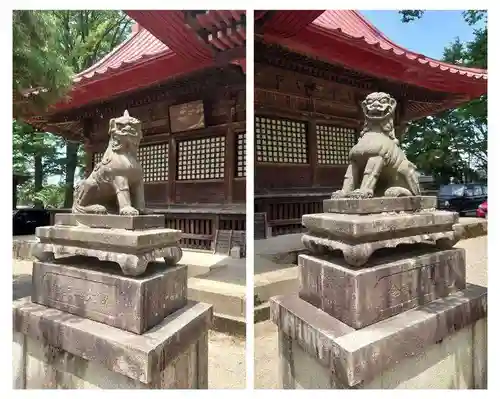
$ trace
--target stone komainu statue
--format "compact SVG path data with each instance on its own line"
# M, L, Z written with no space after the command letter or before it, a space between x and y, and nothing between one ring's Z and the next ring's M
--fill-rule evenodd
M350 163L346 172L342 189L332 194L332 198L341 198L348 197L367 198L375 196L405 196L420 195L419 178L415 165L409 161L400 146L394 131L394 115L397 101L388 94L380 92L376 92L368 95L362 103L362 107L365 118L365 124L357 143L349 152Z
M94 168L90 176L78 184L75 189L72 211L76 213L91 213L95 214L116 213L123 215L137 215L145 211L143 172L137 157L138 148L142 137L141 123L138 119L131 117L126 110L123 116L111 119L109 125L109 143L101 161Z

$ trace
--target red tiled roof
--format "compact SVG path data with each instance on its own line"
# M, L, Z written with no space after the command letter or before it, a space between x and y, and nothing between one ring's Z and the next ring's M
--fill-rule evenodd
M88 81L102 77L108 72L115 71L128 67L134 66L139 63L166 55L173 52L167 46L145 29L140 27L136 27L136 31L133 35L118 46L102 59L98 62L89 68L76 75L74 79L74 83L85 83Z
M201 42L194 31L190 27L185 24L183 12L176 10L172 11L166 10L125 10L126 14L143 26L153 35L168 46L174 52L183 59L190 60L210 60L212 57L210 50L205 46Z
M399 81L433 90L451 93L470 99L475 98L487 92L487 70L453 65L410 51L394 43L370 23L357 11L345 10L323 10L291 11L274 11L265 18L260 31L266 42L278 44L298 53L321 59L327 62L342 64L348 68L383 78Z
M358 12L353 10L326 10L312 22L313 26L323 29L334 34L338 33L346 35L351 39L359 40L384 51L390 52L397 56L406 57L408 60L415 61L433 68L438 68L443 71L447 71L453 74L458 74L481 79L487 79L487 71L479 68L471 68L454 65L430 58L406 49L396 44L389 39Z

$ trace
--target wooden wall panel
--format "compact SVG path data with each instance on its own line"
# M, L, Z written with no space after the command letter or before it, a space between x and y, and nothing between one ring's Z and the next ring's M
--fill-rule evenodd
M233 184L233 202L246 202L246 179L234 179Z
M308 187L312 186L312 170L310 165L288 165L284 166L280 165L266 165L261 164L256 165L255 180L255 187L257 192L261 192L264 190L280 189L298 187Z
M229 70L222 73L217 72L218 79L199 77L199 81L191 82L193 87L184 89L186 85L180 82L171 88L160 86L125 95L108 103L99 105L90 111L93 132L88 150L92 153L103 153L108 145L109 118L122 116L126 107L131 116L141 119L143 131L142 145L157 143L169 143L169 161L169 182L145 184L145 194L147 202L154 204L183 203L211 203L244 202L246 194L245 179L234 179L236 163L234 159L236 149L232 142L228 144L234 152L224 163L230 163L232 169L228 171L227 165L225 173L231 177L230 184L215 180L203 181L175 181L178 161L176 155L177 141L202 138L210 136L227 136L229 129L245 130L245 122L246 100L244 83L246 75L236 76ZM171 105L203 99L206 128L171 134L169 110ZM208 84L212 89L200 89ZM228 124L232 122L241 122L232 126Z
M224 203L224 182L206 181L180 182L178 180L175 185L175 203Z
M328 188L336 189L340 189L343 183L344 177L348 166L323 166L317 168L317 185Z
M168 196L168 183L146 183L144 189L145 193L146 205L157 203L158 204L166 204Z

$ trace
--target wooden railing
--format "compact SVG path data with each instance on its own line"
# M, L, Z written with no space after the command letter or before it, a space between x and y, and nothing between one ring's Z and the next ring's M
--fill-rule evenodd
M329 195L325 193L314 193L312 194L281 194L260 196L256 196L255 203L255 213L266 213L266 226L270 231L271 236L298 233L304 231L301 221L302 215L306 214L322 212L323 202ZM259 222L262 223L262 217ZM259 229L263 230L260 225Z
M214 241L218 230L246 231L246 216L242 214L189 213L174 213L170 212L165 214L165 224L167 228L177 229L182 231L181 247L204 250L213 250Z

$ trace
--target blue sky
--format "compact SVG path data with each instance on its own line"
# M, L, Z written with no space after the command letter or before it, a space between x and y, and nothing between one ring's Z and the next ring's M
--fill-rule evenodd
M436 59L441 59L443 54L443 49L449 44L454 41L457 36L463 41L469 41L473 39L473 27L471 27L465 22L460 10L426 11L421 19L408 23L401 23L401 17L397 11L378 11L360 11L364 16L390 39L397 44L402 46L408 49Z

